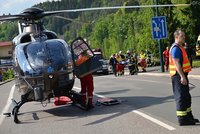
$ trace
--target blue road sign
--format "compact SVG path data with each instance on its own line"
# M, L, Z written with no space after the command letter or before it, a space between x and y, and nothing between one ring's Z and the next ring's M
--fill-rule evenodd
M151 19L152 29L152 33L153 39L163 39L167 37L167 32L166 21L166 17L164 16L159 16L155 17L152 17Z

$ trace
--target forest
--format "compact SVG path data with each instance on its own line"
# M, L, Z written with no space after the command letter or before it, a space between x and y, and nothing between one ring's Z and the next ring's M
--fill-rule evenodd
M70 13L64 13L53 16L44 17L43 22L46 28L53 31L57 33L60 38L64 38L69 45L73 39L80 36L87 40L88 43L94 48L101 48L105 57L109 58L111 54L121 51L125 52L128 50L138 53L142 50L148 49L152 53L157 57L159 57L158 41L152 38L151 18L155 16L155 8L137 8L133 9L122 9L106 10L90 11ZM167 38L161 40L162 51L166 46L170 46L174 42L173 34L176 29L183 29L186 33L186 42L192 45L195 45L197 38L200 33L200 19L199 15L200 9L200 2L196 0L157 0L159 5L162 4L191 4L191 6L179 7L158 7L158 16L166 16L167 26ZM38 7L46 11L73 9L86 8L97 7L120 6L145 5L154 5L156 0L61 0L59 1L49 1L41 3L33 6ZM0 25L0 41L9 41L13 39L18 33L17 22L2 22ZM61 19L62 16L65 19Z

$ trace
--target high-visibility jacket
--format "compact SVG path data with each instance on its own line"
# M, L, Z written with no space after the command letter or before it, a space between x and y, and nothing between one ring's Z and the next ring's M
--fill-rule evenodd
M171 52L172 48L176 46L179 47L182 53L183 60L182 61L182 68L184 73L192 71L191 70L191 68L190 63L188 59L187 54L184 48L181 46L175 44L175 45L172 46L170 50L169 59L169 68L170 76L172 76L176 74L176 70L177 70L174 61L173 63Z
M75 62L77 66L78 66L90 58L86 57L88 56L84 56L80 55L76 62Z
M140 54L140 59L146 59L146 54Z

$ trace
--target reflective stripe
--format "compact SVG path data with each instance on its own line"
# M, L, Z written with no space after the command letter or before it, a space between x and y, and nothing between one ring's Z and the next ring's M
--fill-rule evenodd
M140 54L140 58L143 59L147 58L146 57L146 55L144 54Z
M187 114L187 112L185 111L176 111L177 116L186 116Z
M190 66L190 63L187 63L183 64L183 67L187 67Z
M172 65L170 65L169 68L172 69L176 70L176 67Z
M189 68L184 70L187 72L191 71L191 69Z
M190 106L189 108L187 108L186 112L187 110L187 112L191 112L192 110Z
M187 111L176 111L177 116L186 116L188 112L191 112L192 111L191 107L190 107L185 110Z

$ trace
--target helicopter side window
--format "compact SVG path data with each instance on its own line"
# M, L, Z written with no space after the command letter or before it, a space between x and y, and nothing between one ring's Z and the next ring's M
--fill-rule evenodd
M74 74L79 78L81 78L86 75L90 73L92 73L96 71L101 68L102 68L102 66L99 60L95 57L93 52L89 46L83 39L84 38L79 37L73 41L71 45L72 55L74 66Z
M56 35L50 32L44 32L44 33L47 37L49 39L56 39L58 37Z
M76 66L78 66L83 63L91 57L93 57L93 54L86 44L80 40L78 40L78 41L74 43L73 48L72 47L74 54L74 58ZM82 60L83 55L85 58L85 56L88 57L83 59L85 60L80 61L81 58Z

